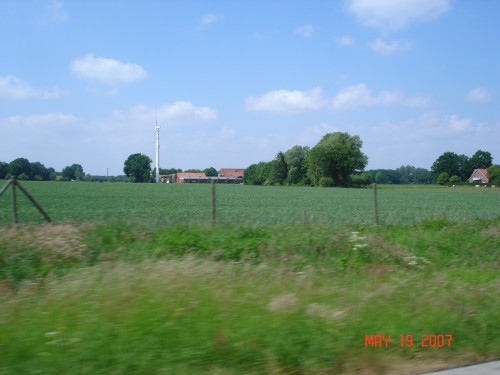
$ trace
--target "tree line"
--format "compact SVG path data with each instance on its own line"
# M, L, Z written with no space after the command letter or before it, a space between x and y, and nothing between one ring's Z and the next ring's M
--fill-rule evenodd
M43 164L39 162L31 162L25 158L17 158L9 163L5 162L0 162L0 179L9 179L13 177L19 180L46 181L53 181L59 179L67 181L78 180L89 180L90 175L85 175L83 168L80 164L74 164L64 167L62 171L58 173L53 167L47 167Z
M364 171L368 158L361 152L362 140L357 136L352 136L347 133L338 132L325 135L315 147L311 148L297 145L284 152L279 151L273 161L263 161L249 166L245 171L245 183L253 185L295 185L318 186L363 186L371 183L386 184L442 184L466 182L476 168L488 169L488 175L491 183L500 183L500 166L493 166L493 158L490 152L479 150L470 157L449 152L442 153L433 164L430 170L407 165L394 169L377 169Z
M257 185L289 185L332 186L343 186L364 185L370 183L369 175L363 171L368 161L367 156L361 152L362 142L359 136L341 132L328 133L312 148L297 145L284 152L278 152L274 160L250 165L245 171L244 179L246 184Z

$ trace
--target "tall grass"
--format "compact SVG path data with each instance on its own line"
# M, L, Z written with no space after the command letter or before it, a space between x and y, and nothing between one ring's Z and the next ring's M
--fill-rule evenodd
M38 373L55 374L298 374L411 373L498 357L500 353L498 253L500 246L500 221L496 219L463 222L435 219L420 224L379 227L358 225L353 226L286 225L273 227L181 225L170 227L142 226L121 221L99 224L2 228L0 246L0 374ZM453 334L452 347L424 348L417 341L424 333ZM365 334L391 334L391 346L379 348L365 348ZM416 342L412 347L400 347L399 334L412 334Z

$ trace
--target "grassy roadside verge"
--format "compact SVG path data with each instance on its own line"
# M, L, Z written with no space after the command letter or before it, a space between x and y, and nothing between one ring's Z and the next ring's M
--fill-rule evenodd
M0 276L2 288L0 295L0 374L29 373L112 373L123 374L160 373L264 374L395 373L402 374L498 357L500 353L498 256L500 245L500 220L479 220L457 223L439 219L409 226L386 226L327 227L302 225L261 228L241 226L152 228L133 226L118 222L99 226L69 225L2 229ZM421 347L420 338L425 334L453 334L450 347ZM389 347L365 348L365 334L392 335ZM413 347L401 347L399 334L412 334L415 340Z

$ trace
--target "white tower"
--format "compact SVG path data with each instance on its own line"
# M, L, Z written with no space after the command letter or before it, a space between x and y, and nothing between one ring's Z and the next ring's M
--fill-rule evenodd
M159 161L159 147L160 149L159 140L159 134L160 128L157 123L157 118L156 120L156 124L155 128L156 136L156 181L157 183L160 182L160 178Z

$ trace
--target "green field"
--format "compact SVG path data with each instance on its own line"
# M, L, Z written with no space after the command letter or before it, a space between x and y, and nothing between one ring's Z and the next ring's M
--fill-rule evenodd
M373 192L369 189L335 189L217 185L217 226L211 226L210 185L54 183L29 182L23 183L54 219L54 224L43 224L40 214L19 195L19 225L11 225L10 191L0 198L0 374L278 374L412 374L500 358L500 271L500 189L384 187L378 190L380 226L373 225ZM367 338L377 334L391 335L389 346L371 347ZM303 224L303 209L307 215L307 224Z
M183 223L209 223L211 219L211 186L204 184L152 184L94 183L22 182L23 186L27 188L56 222L103 222L119 218L128 222L137 222L160 226ZM365 224L374 222L373 192L370 188L359 189L293 187L267 187L236 185L216 185L217 222L221 224L232 224L271 225L302 222L304 209L309 223L316 224ZM500 189L492 188L405 187L399 188L383 188L378 189L378 202L379 220L380 224L413 223L428 219L445 217L452 220L467 220L473 218L491 218L500 216ZM23 196L19 194L19 221L42 221L41 217ZM12 220L10 196L6 193L0 199L0 223L6 223Z

